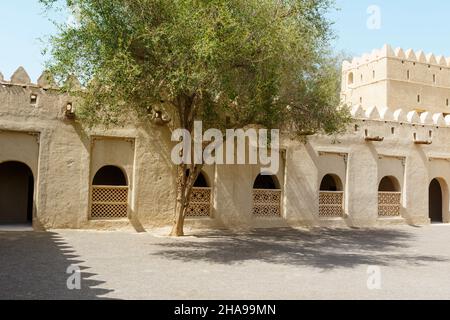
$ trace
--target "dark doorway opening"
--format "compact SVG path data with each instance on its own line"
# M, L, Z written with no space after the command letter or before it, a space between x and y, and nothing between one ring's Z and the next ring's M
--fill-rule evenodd
M34 197L34 178L31 169L26 165L20 162L11 161L0 164L0 225L15 224L31 224L33 219Z
M443 223L443 199L442 188L440 183L437 179L433 179L430 184L429 189L429 216L432 223Z

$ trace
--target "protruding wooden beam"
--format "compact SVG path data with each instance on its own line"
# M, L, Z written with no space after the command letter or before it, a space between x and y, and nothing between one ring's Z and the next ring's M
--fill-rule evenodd
M365 141L370 142L380 142L384 141L384 137L378 136L371 136L370 137L369 132L366 128L365 133Z
M367 136L365 137L365 141L372 142L382 142L384 141L384 137L377 136L373 137Z
M432 141L430 140L415 140L414 143L418 145L431 145L432 143Z

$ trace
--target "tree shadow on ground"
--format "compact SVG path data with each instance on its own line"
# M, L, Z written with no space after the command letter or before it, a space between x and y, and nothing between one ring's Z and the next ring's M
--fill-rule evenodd
M0 232L0 299L5 300L19 299L23 300L34 299L47 300L51 299L72 300L83 300L102 299L101 296L113 291L107 289L95 288L105 282L91 279L97 275L85 271L90 268L82 265L84 261L80 260L73 250L59 234L48 232ZM70 265L77 265L81 271L81 290L68 290L67 281L71 274L66 273Z
M396 265L422 265L432 262L443 262L448 260L440 256L415 254L407 249L413 245L414 237L411 233L405 231L393 229L327 229L321 228L306 230L285 228L281 229L272 229L256 230L244 233L210 232L199 234L198 238L157 244L162 248L153 254L171 259L189 262L198 261L229 265L243 263L247 261L257 261L282 265L293 265L314 267L325 270L337 268L353 268L359 265L375 265L379 266Z

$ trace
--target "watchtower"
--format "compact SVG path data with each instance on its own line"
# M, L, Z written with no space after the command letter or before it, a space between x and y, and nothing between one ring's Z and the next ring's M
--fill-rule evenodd
M365 54L361 57L355 58L350 62L344 61L342 71L342 101L350 105L361 105L365 111L376 106L379 111L387 108L393 111L401 109L407 112L416 111L420 114L424 112L450 114L450 59L432 54L426 54L422 51L404 50L400 48L394 50L388 45L384 45L382 49L374 49L371 54Z

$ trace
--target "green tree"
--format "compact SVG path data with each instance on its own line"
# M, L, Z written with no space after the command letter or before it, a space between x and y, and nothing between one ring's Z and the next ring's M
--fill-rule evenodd
M160 120L162 111L171 115L173 128L181 128L192 131L195 120L203 120L203 129L214 128L218 129L243 127L250 124L273 128L287 129L299 137L321 132L329 134L342 130L348 119L346 108L339 108L339 93L340 70L329 48L329 42L333 35L326 13L334 5L333 0L40 0L50 11L63 6L74 11L76 24L60 24L58 33L50 38L50 54L49 69L60 82L74 74L83 83L84 89L75 93L74 88L66 88L73 94L82 95L82 104L76 115L83 125L117 125L129 120L132 114L144 121L150 121L149 113ZM183 235L183 225L193 186L203 165L183 165L178 166L178 189L173 236Z

